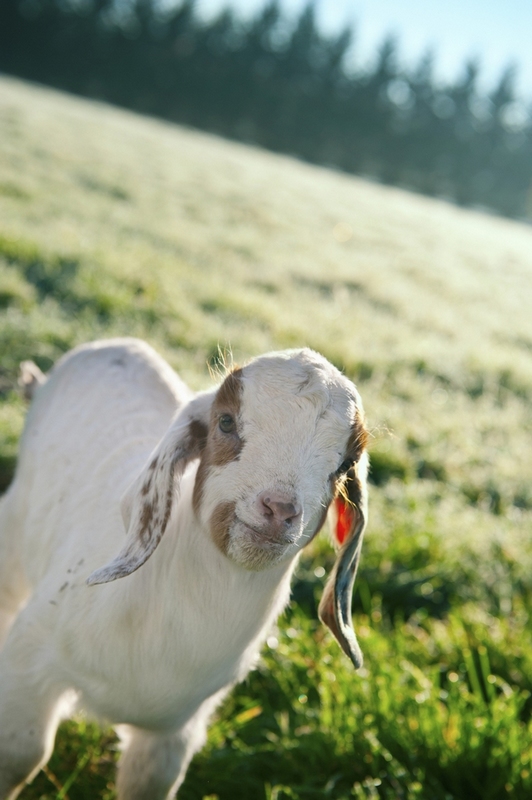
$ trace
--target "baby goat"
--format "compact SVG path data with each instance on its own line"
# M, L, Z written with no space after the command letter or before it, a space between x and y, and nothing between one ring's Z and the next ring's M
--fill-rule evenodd
M267 354L228 374L218 388L193 395L164 360L140 340L128 339L92 343L67 354L46 378L25 364L30 393L35 393L22 439L16 476L0 508L0 798L14 798L50 756L58 722L78 704L97 717L118 726L126 745L118 769L118 797L124 800L155 800L174 796L193 754L203 745L208 718L228 690L249 672L271 625L288 601L290 577L300 551L319 531L331 506L335 511L334 529L341 547L318 611L356 667L363 661L351 622L350 603L366 517L366 438L361 401L356 388L319 354L306 349Z

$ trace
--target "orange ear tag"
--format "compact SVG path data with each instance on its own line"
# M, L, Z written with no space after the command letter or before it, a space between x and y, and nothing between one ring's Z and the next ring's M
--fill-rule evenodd
M337 517L335 535L339 544L342 545L352 530L354 522L354 508L340 496L335 499L335 508Z

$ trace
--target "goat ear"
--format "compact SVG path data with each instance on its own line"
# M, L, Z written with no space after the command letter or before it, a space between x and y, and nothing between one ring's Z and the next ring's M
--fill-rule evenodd
M206 442L209 418L214 392L209 392L196 397L182 409L151 456L146 466L127 490L121 501L121 512L127 532L126 542L120 553L108 564L92 573L87 580L88 585L105 583L130 574L139 568L153 553L165 532L171 513L174 501L179 492L180 480L189 462L201 454Z
M335 517L334 533L340 548L332 573L326 585L318 610L321 621L328 626L344 651L357 669L362 666L363 658L352 624L351 607L353 588L360 557L363 535L367 519L367 490L366 481L368 465L368 456L364 453L358 462L348 471L345 487L347 492L348 500L340 495L333 500Z

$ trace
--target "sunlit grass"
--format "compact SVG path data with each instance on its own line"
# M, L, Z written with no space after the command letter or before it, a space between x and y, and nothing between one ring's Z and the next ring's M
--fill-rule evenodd
M135 335L148 339L196 389L208 385L220 359L219 347L231 349L236 362L267 349L309 345L321 351L359 384L367 411L373 460L370 522L354 606L356 626L366 658L364 672L356 674L316 619L316 604L333 554L324 536L303 557L290 608L271 639L258 669L229 697L211 729L207 748L195 758L180 796L186 799L285 798L529 798L532 794L531 676L532 524L532 230L526 226L470 212L116 110L4 79L0 81L0 488L5 488L12 474L26 406L15 391L18 363L32 357L44 371L73 345L102 336ZM112 798L116 741L82 718L61 727L53 759L23 798Z

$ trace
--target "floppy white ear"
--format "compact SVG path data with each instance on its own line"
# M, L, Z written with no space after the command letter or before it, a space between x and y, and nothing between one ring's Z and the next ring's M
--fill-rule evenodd
M362 666L363 658L352 624L351 606L353 589L360 557L363 535L367 519L367 483L368 459L367 454L363 453L359 461L348 471L345 485L348 501L341 496L336 497L333 502L336 515L334 534L341 548L319 605L318 613L322 622L328 626L342 648L357 669Z
M121 503L121 512L127 532L126 543L114 560L91 574L87 580L88 585L105 583L130 574L139 568L151 556L164 534L170 517L173 503L179 492L180 479L190 461L200 456L206 441L210 411L215 392L211 391L197 396L182 409L150 457L146 466L124 494Z

